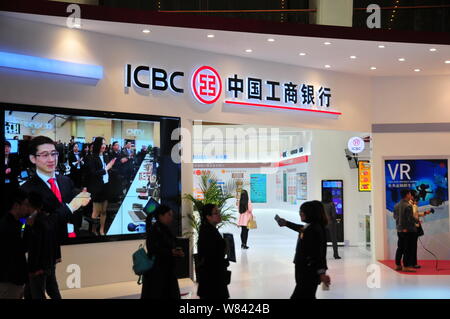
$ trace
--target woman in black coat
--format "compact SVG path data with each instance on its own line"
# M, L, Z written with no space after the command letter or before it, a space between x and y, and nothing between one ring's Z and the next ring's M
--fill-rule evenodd
M227 271L229 263L225 258L226 252L226 245L224 240L216 227L221 221L221 217L220 212L217 206L212 204L206 204L202 210L202 219L199 232L198 245L198 255L199 259L198 270L198 290L197 295L202 299L229 299L229 294L227 286L229 283L231 273Z
M295 271L296 287L290 299L316 299L317 286L322 282L329 287L330 282L330 278L326 273L327 268L326 255L327 246L326 233L327 218L322 203L318 201L310 201L301 205L300 210L301 221L308 224L303 226L289 222L283 219L278 220L279 226L285 226L299 233L294 261L295 265Z
M115 162L115 158L109 162L105 153L106 147L105 140L101 137L97 137L93 143L93 153L88 162L89 168L88 170L89 174L88 190L91 194L93 205L92 219L96 219L100 216L100 235L105 235L105 228L107 213L106 215L109 195L108 188L109 178L109 171L113 166ZM92 230L96 235L96 228Z
M143 281L141 299L180 299L180 292L175 270L175 258L184 256L183 250L176 248L176 239L170 231L169 226L173 220L173 211L165 205L161 205L151 214L149 214L146 220L146 247L149 258L155 257L153 267L143 275ZM152 223L154 217L156 221Z

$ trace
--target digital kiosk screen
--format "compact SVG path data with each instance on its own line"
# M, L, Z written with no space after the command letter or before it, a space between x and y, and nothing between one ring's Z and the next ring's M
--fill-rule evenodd
M322 183L322 192L327 189L330 193L331 191L332 199L336 207L337 215L343 215L343 181L341 180L323 180Z

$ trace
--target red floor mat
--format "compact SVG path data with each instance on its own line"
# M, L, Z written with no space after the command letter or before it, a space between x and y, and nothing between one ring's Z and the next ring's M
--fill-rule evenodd
M418 271L414 273L398 271L402 274L413 275L450 275L450 260L438 260L438 270L436 270L436 260L421 260L417 263L422 267L416 270ZM385 265L394 270L395 270L395 260L381 260L379 262Z

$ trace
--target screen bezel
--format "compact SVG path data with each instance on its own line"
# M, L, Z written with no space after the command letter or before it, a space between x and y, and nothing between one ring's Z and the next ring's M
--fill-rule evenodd
M161 123L165 119L178 121L178 127L181 127L181 117L163 116L135 113L129 113L110 111L104 111L81 109L36 105L20 104L14 103L0 102L1 118L2 122L0 134L4 139L5 133L5 129L4 125L5 121L5 111L31 112L67 115L81 116L105 118L114 118L126 120L156 121ZM64 241L61 245L72 245L120 241L145 239L145 233L140 233L138 234L129 234L89 237L82 237L72 238L68 241ZM177 183L181 184L181 163L178 166L179 172L178 176L180 176ZM181 201L178 205L180 215L182 211ZM161 145L162 147L163 137L161 134Z

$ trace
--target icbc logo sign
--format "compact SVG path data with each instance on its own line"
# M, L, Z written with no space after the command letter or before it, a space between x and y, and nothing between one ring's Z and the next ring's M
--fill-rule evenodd
M363 151L365 147L364 142L364 140L359 137L352 137L348 142L348 149L353 153L359 153Z
M217 71L211 67L207 66L202 66L194 72L192 79L192 90L195 97L199 102L206 104L211 104L216 102L219 98L222 91L222 83L219 75Z

